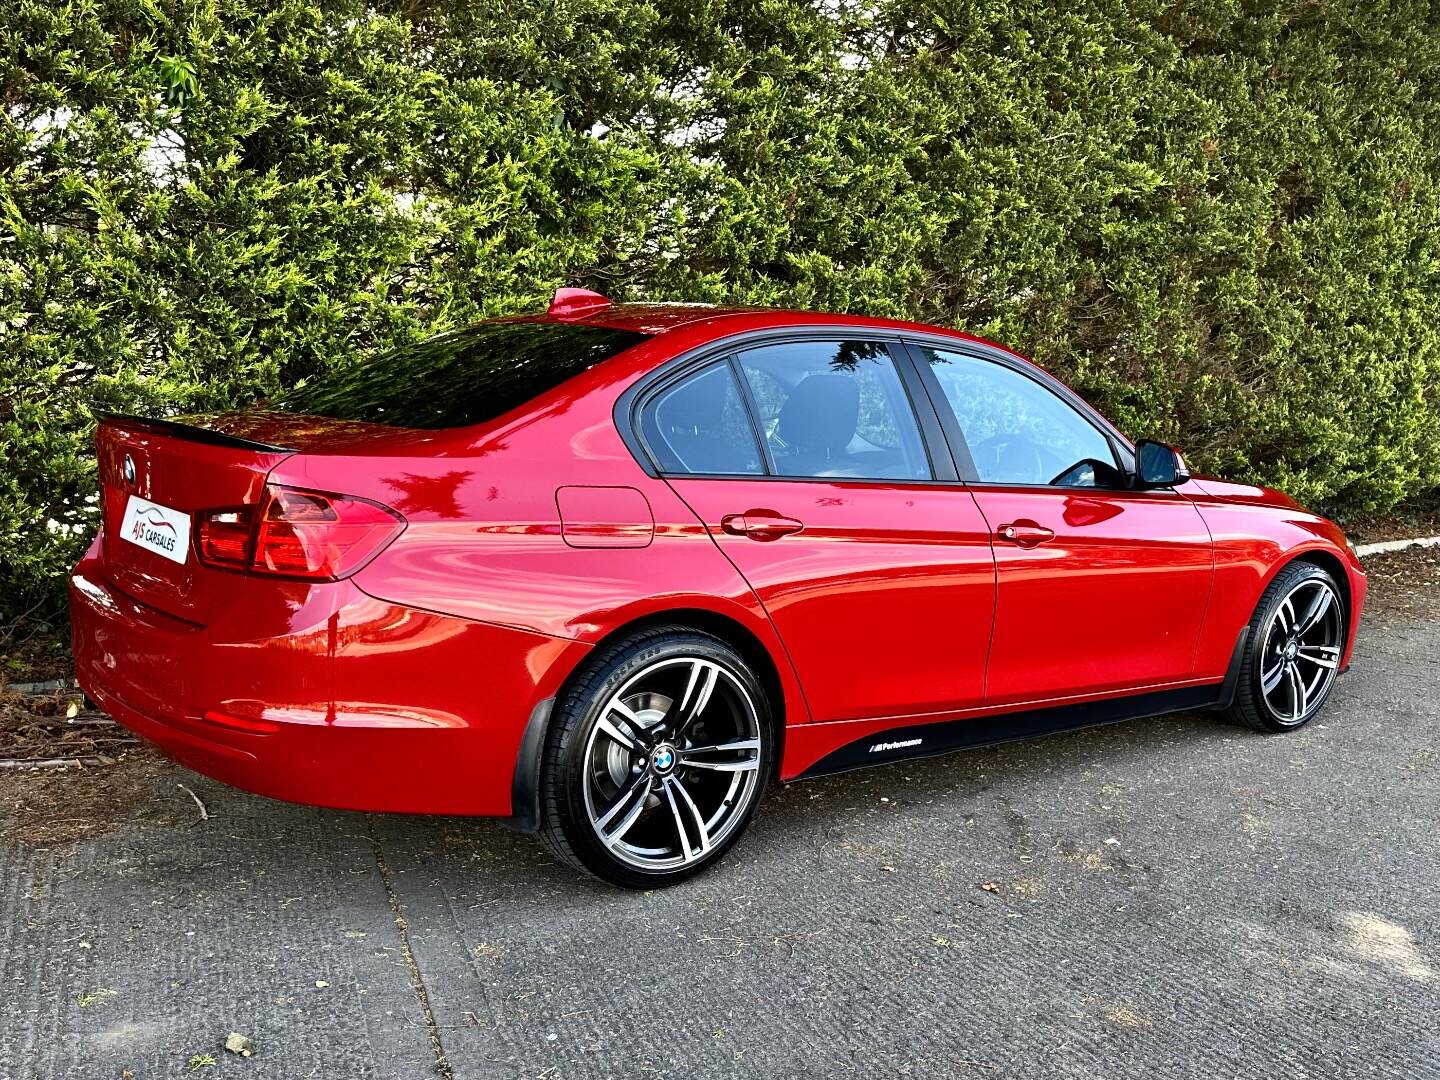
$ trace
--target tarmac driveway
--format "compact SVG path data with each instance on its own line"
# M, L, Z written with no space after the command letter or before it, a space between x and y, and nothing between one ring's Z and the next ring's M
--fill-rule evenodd
M142 753L106 770L0 777L0 1080L198 1076L271 1078L768 1077L1440 1077L1440 603L1382 608L1366 625L1356 662L1321 721L1294 735L1264 738L1206 715L1180 715L791 786L772 792L748 838L718 870L668 892L624 894L558 868L531 841L479 820L385 817L293 807L234 792ZM231 1030L255 1040L256 1056L241 1059L222 1048Z

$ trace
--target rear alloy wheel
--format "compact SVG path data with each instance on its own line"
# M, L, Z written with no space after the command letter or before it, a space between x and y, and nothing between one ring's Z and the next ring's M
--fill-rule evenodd
M542 775L543 839L562 860L621 886L650 888L683 880L721 857L746 827L769 775L771 756L770 715L765 693L742 659L720 640L688 629L664 627L605 651L558 704L551 725Z
M1282 570L1265 592L1252 623L1232 716L1256 730L1273 732L1296 729L1317 715L1332 689L1343 651L1346 629L1344 604L1334 579L1324 569L1309 563L1294 563Z

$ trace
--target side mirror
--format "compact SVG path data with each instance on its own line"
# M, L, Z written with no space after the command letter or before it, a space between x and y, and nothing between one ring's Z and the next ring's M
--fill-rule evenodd
M1190 478L1189 471L1180 453L1168 445L1151 440L1141 440L1136 445L1137 470L1135 487L1140 489L1171 487L1187 482Z

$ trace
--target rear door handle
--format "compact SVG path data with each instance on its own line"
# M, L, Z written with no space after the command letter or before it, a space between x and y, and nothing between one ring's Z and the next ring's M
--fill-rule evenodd
M1031 548L1049 541L1055 537L1055 531L1026 518L1000 526L995 533L1000 540L1025 548Z
M777 540L784 536L800 532L804 526L801 521L781 515L771 510L753 509L741 514L726 514L721 520L721 529L728 534L747 537L760 542L767 542Z

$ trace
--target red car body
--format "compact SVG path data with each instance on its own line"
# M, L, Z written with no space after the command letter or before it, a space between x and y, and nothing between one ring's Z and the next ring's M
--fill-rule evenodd
M120 722L186 766L248 791L297 802L355 809L501 816L534 825L534 764L549 703L598 644L641 624L681 620L729 640L765 678L782 718L778 774L783 780L1039 731L1225 702L1238 640L1270 578L1295 558L1321 563L1348 594L1347 666L1367 585L1340 529L1276 491L1198 477L1164 491L968 484L957 478L904 482L658 475L627 429L626 409L640 383L683 358L780 333L815 331L974 345L998 353L1001 347L936 327L849 316L675 306L608 306L584 300L536 319L635 330L645 339L489 422L429 431L265 413L227 415L190 426L107 418L97 432L105 526L72 574L74 653L82 689ZM356 497L394 512L396 534L338 580L304 581L168 560L117 538L128 493L189 513L258 504L269 486ZM1049 542L1007 539L1000 526L1019 522ZM943 433L926 417L932 449Z

